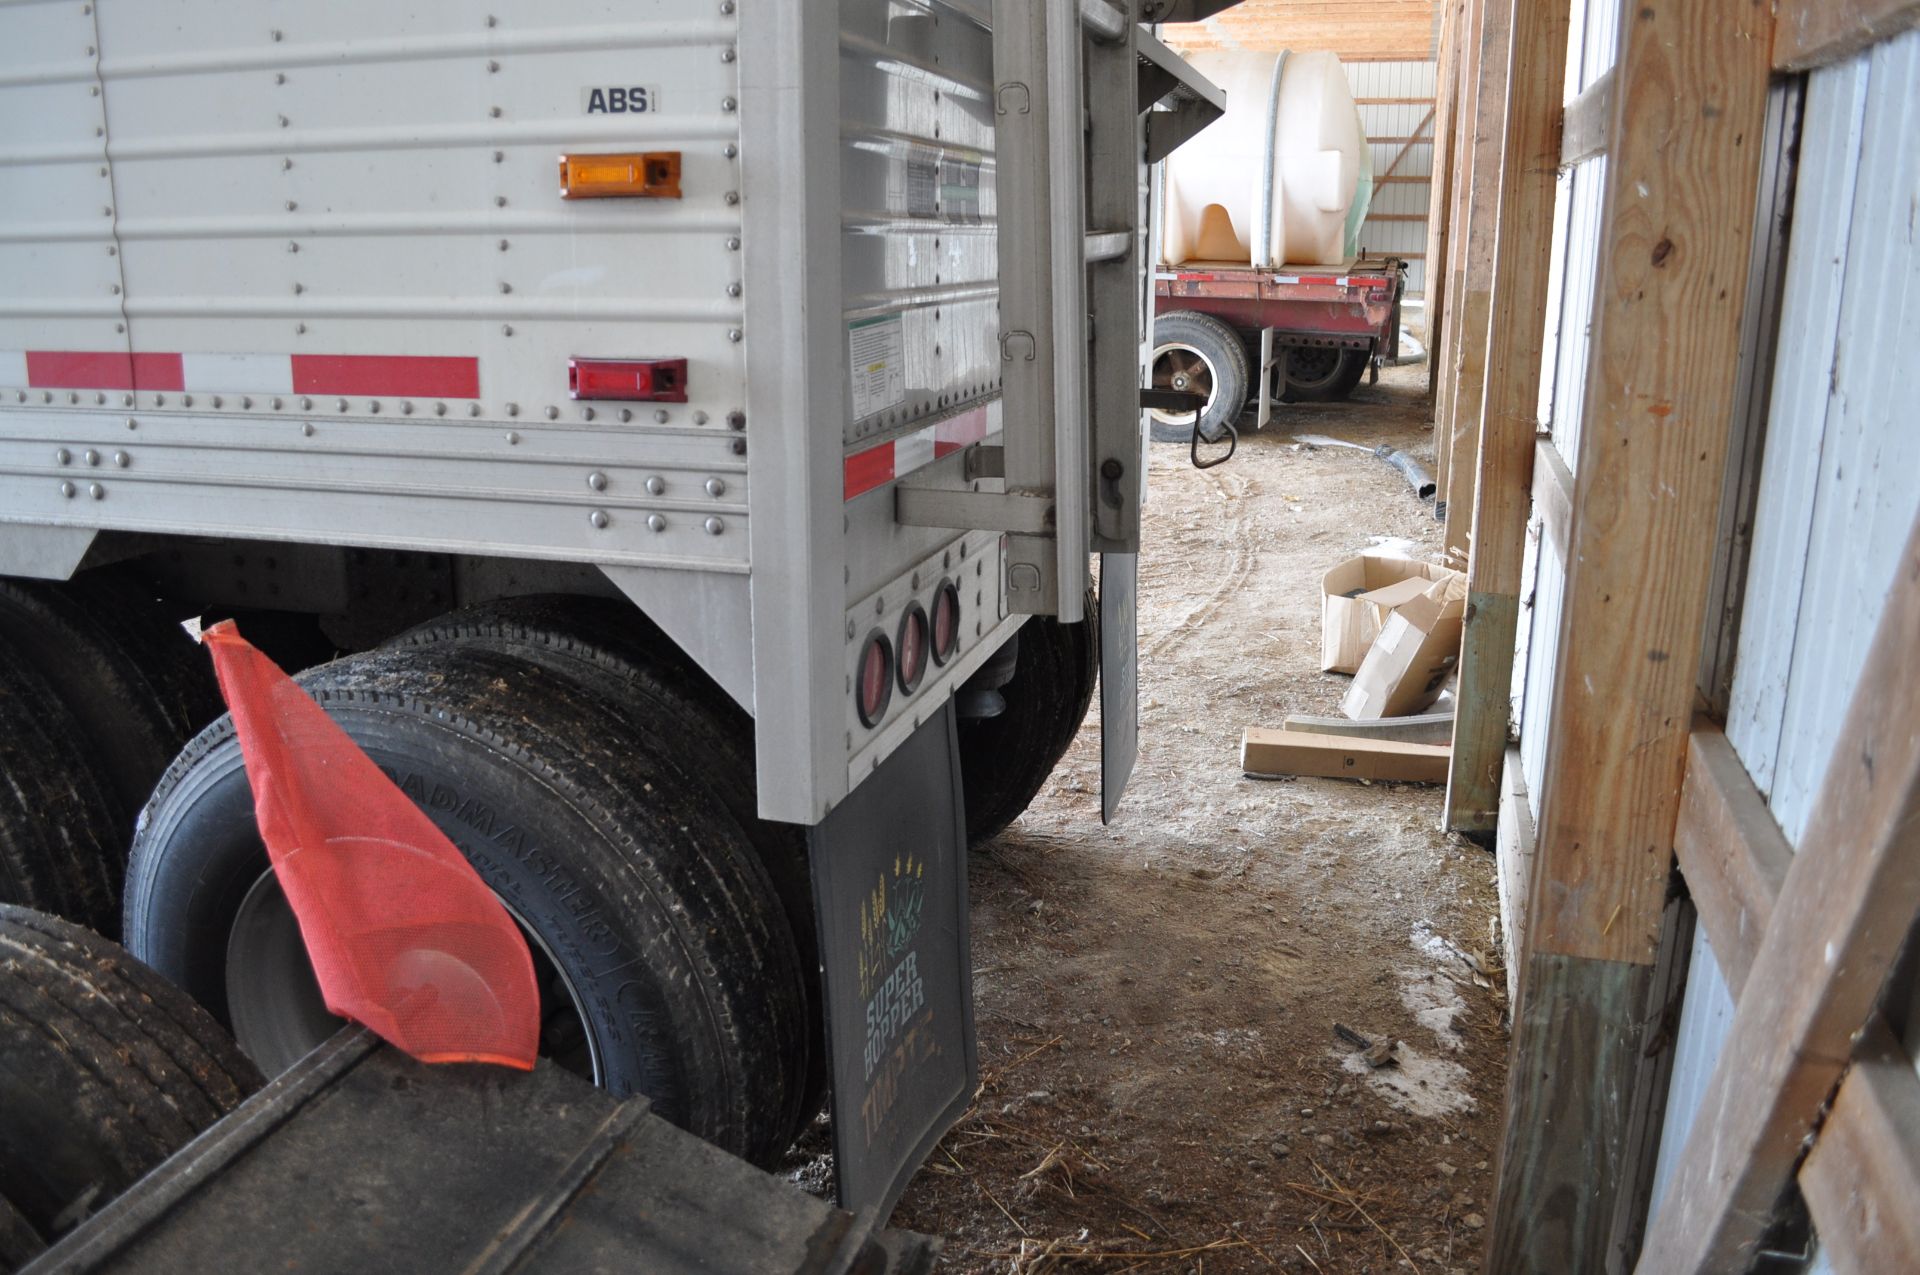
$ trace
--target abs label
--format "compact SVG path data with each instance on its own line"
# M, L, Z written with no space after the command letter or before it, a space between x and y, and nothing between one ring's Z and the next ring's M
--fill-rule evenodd
M659 93L658 88L646 86L623 86L619 87L590 87L582 90L585 114L648 113L658 111Z

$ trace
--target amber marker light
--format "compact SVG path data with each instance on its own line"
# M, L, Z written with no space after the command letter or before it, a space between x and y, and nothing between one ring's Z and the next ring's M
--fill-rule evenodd
M664 152L562 155L559 160L560 192L564 199L604 198L680 198L681 153L677 151Z

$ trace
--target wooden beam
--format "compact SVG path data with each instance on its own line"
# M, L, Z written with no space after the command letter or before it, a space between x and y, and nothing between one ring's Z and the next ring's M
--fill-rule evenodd
M1531 473L1531 495L1534 506L1540 513L1543 529L1543 548L1552 548L1564 571L1571 539L1573 478L1558 450L1549 437L1536 437L1534 449L1534 461Z
M1243 734L1241 765L1244 772L1260 775L1298 775L1339 778L1435 783L1444 782L1449 754L1447 746L1247 727Z
M1449 61L1441 67L1446 74L1445 110L1437 114L1434 167L1440 181L1430 205L1430 234L1426 276L1430 294L1428 316L1428 394L1438 403L1447 378L1444 355L1450 348L1452 325L1447 321L1454 294L1452 286L1461 193L1464 140L1465 99L1473 83L1472 59L1477 50L1478 12L1485 0L1451 0L1449 7L1450 22L1442 34L1451 33L1453 44ZM1435 479L1444 492L1446 449L1436 446ZM1445 137L1439 135L1438 120L1446 120Z
M1445 826L1463 832L1490 832L1497 824L1501 764L1506 745L1547 308L1559 142L1558 104L1563 92L1569 21L1568 5L1550 0L1519 0L1512 13L1505 135L1489 272L1491 281L1482 409L1473 423L1479 472L1470 506L1449 503L1448 522L1472 526L1467 610L1458 680L1454 770L1450 774Z
M1672 848L1735 388L1770 62L1771 5L1670 0L1623 11L1600 238L1558 653L1550 698L1529 919L1529 952L1516 1011L1504 1142L1489 1234L1490 1269L1598 1272L1633 1258L1611 1250L1616 1212L1637 1198L1641 1067L1673 855Z
M1356 720L1344 717L1292 714L1284 719L1282 729L1288 731L1396 740L1409 743L1448 745L1452 736L1453 716L1452 712L1436 712L1395 718Z
M1446 229L1451 173L1450 145L1457 69L1458 29L1464 0L1442 0L1436 65L1435 116L1430 167L1429 221L1423 261L1432 263L1445 261ZM1434 336L1440 329L1445 297L1441 272L1430 267L1425 273L1425 330L1421 336L1430 352L1435 348ZM1432 393L1435 373L1431 353L1428 360L1428 394Z
M1465 225L1467 244L1459 303L1454 377L1446 414L1450 432L1444 542L1449 558L1464 561L1468 550L1478 474L1478 440L1490 326L1494 261L1509 115L1507 93L1516 9L1523 0L1490 0L1483 28L1473 150L1472 186ZM1497 764L1497 753L1487 761Z
M1794 856L1753 962L1736 1013L1637 1268L1649 1272L1745 1269L1750 1264L1806 1140L1849 1060L1852 1037L1867 1020L1920 910L1920 645L1920 524L1917 519L1900 559L1892 588L1807 825L1811 833Z
M1911 1059L1878 1018L1871 1020L1855 1045L1853 1061L1811 1152L1800 1168L1799 1180L1829 1258L1843 1275L1865 1275L1902 1268L1920 1248L1920 1082ZM1676 854L1720 969L1737 1003L1784 886L1793 854L1760 793L1724 734L1710 723L1696 722L1676 839Z
M1773 42L1773 65L1780 71L1804 71L1834 62L1920 24L1920 0L1779 0Z
M1562 166L1576 165L1586 159L1605 153L1609 126L1613 112L1613 76L1611 69L1601 75L1565 107L1559 161Z
M1739 996L1792 860L1792 849L1725 734L1711 723L1697 722L1691 737L1675 838L1676 856L1722 972L1736 1001Z
M1513 52L1513 13L1524 0L1489 0L1480 35L1480 75L1473 127L1473 188L1467 197L1467 251L1461 260L1461 289L1457 294L1452 387L1445 405L1448 425L1448 485L1440 494L1446 496L1446 549L1449 561L1465 561L1473 519L1473 494L1480 469L1480 403L1486 383L1486 343L1494 301L1494 245L1500 213L1500 174L1507 148L1507 73Z
M1826 1254L1840 1275L1865 1275L1909 1269L1920 1251L1920 1076L1916 1076L1913 1060L1878 1018L1866 1030L1819 1137L1799 1172L1799 1180Z
M1442 334L1435 385L1436 516L1444 517L1453 477L1452 419L1463 321L1467 264L1471 241L1470 215L1480 152L1477 135L1487 27L1491 14L1510 5L1511 0L1470 0L1456 107L1453 186L1450 203L1447 276L1448 320Z

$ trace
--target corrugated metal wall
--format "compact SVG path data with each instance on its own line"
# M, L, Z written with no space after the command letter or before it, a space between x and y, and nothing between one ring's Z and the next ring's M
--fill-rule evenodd
M1371 149L1376 187L1361 237L1362 249L1373 255L1391 254L1409 259L1407 291L1409 295L1424 295L1426 271L1424 256L1431 191L1433 118L1437 65L1431 60L1413 61L1348 61L1344 66ZM1424 139L1410 143L1400 140L1414 137Z
M1920 201L1920 32L1911 32L1809 77L1776 357L1727 731L1790 842L1800 843L1888 591L1896 561L1920 507L1920 432L1912 421L1912 350L1920 347L1920 239L1913 213ZM1732 1004L1703 933L1696 939L1655 1183L1655 1211L1725 1037Z

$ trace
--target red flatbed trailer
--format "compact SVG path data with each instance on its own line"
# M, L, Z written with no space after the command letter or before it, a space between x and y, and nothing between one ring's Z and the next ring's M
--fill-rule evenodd
M1361 257L1341 267L1258 268L1242 264L1193 262L1158 269L1155 276L1156 317L1152 381L1157 388L1187 390L1209 396L1202 428L1213 435L1220 420L1235 420L1249 398L1257 397L1260 427L1266 426L1274 396L1289 401L1323 401L1343 398L1369 369L1397 356L1406 263L1397 257ZM1161 425L1178 424L1170 415Z

